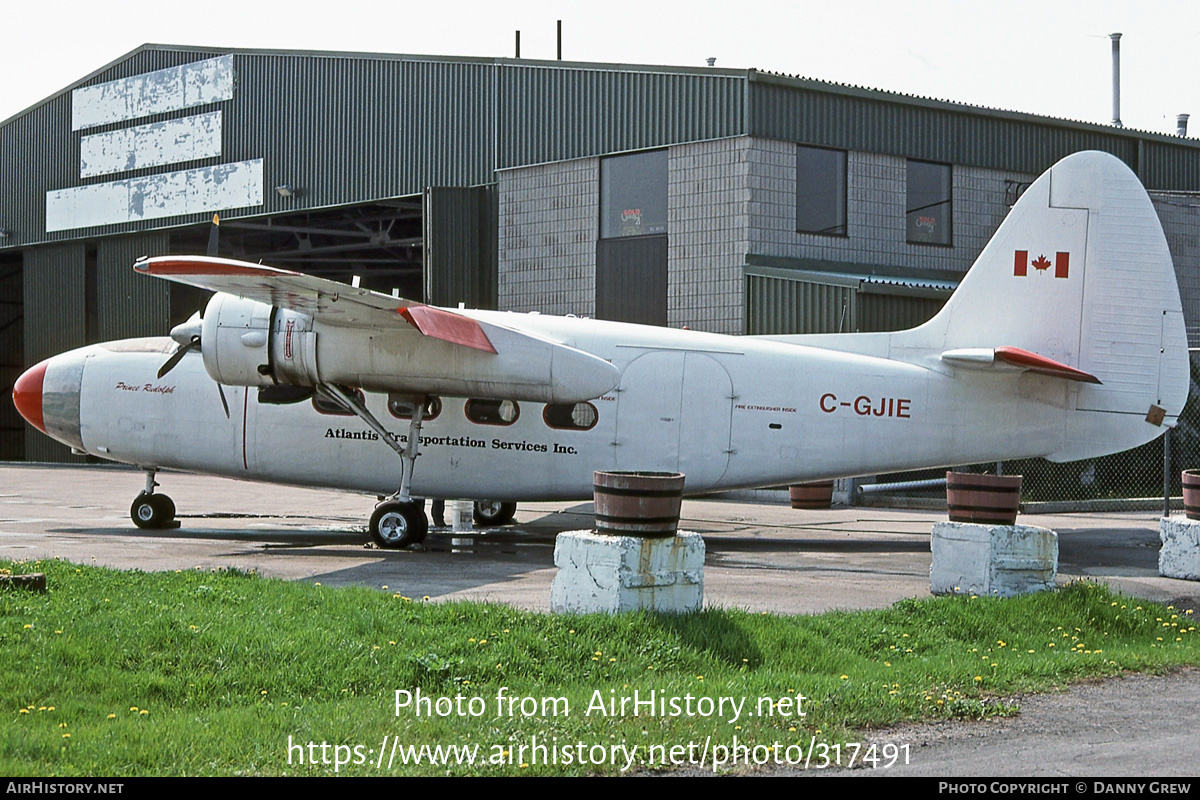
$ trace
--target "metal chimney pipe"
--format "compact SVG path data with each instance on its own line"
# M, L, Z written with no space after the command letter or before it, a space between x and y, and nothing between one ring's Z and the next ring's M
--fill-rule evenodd
M520 58L520 37L521 33L519 30L515 30L515 58Z
M1176 135L1182 137L1187 137L1187 127L1189 116L1190 114L1182 113L1177 115L1177 124Z
M557 60L562 61L562 20L557 20Z
M1112 41L1112 124L1116 126L1122 126L1120 115L1120 43L1121 33L1111 33L1110 37Z

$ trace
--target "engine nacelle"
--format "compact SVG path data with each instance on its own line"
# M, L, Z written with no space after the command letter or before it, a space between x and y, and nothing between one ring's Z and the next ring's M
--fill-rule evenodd
M280 384L313 387L318 381L316 342L312 318L304 314L219 292L210 301L204 314L201 338L201 350L206 371L217 382L228 385L258 387Z
M218 383L247 387L340 385L356 387L369 392L394 392L524 400L550 403L575 402L600 396L618 383L620 371L610 363L590 354L498 326L490 326L488 335L497 352L487 352L424 334L397 315L393 324L374 327L333 324L302 313L219 292L210 300L202 322L201 350L206 371Z

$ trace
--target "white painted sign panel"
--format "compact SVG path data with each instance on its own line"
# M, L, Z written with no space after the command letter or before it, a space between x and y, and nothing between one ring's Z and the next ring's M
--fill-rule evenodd
M231 99L234 91L233 55L219 57L77 89L72 92L72 130L79 130Z
M46 232L129 222L263 205L263 159L238 162L50 191L46 195Z
M84 178L182 162L220 156L222 143L221 111L215 112L85 136L81 137L80 177Z

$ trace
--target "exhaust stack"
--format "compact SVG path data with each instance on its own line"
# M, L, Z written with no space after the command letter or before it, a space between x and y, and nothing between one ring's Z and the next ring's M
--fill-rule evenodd
M1122 126L1120 115L1120 43L1121 33L1111 33L1110 37L1112 41L1112 124L1116 126Z

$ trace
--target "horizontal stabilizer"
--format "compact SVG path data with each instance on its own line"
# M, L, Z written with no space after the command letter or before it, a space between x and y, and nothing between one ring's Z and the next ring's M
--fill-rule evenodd
M944 351L939 358L958 367L981 369L1010 367L1016 370L1032 372L1068 380L1096 384L1103 383L1092 374L1074 368L1053 359L1015 347L1004 346L996 348L961 348Z

